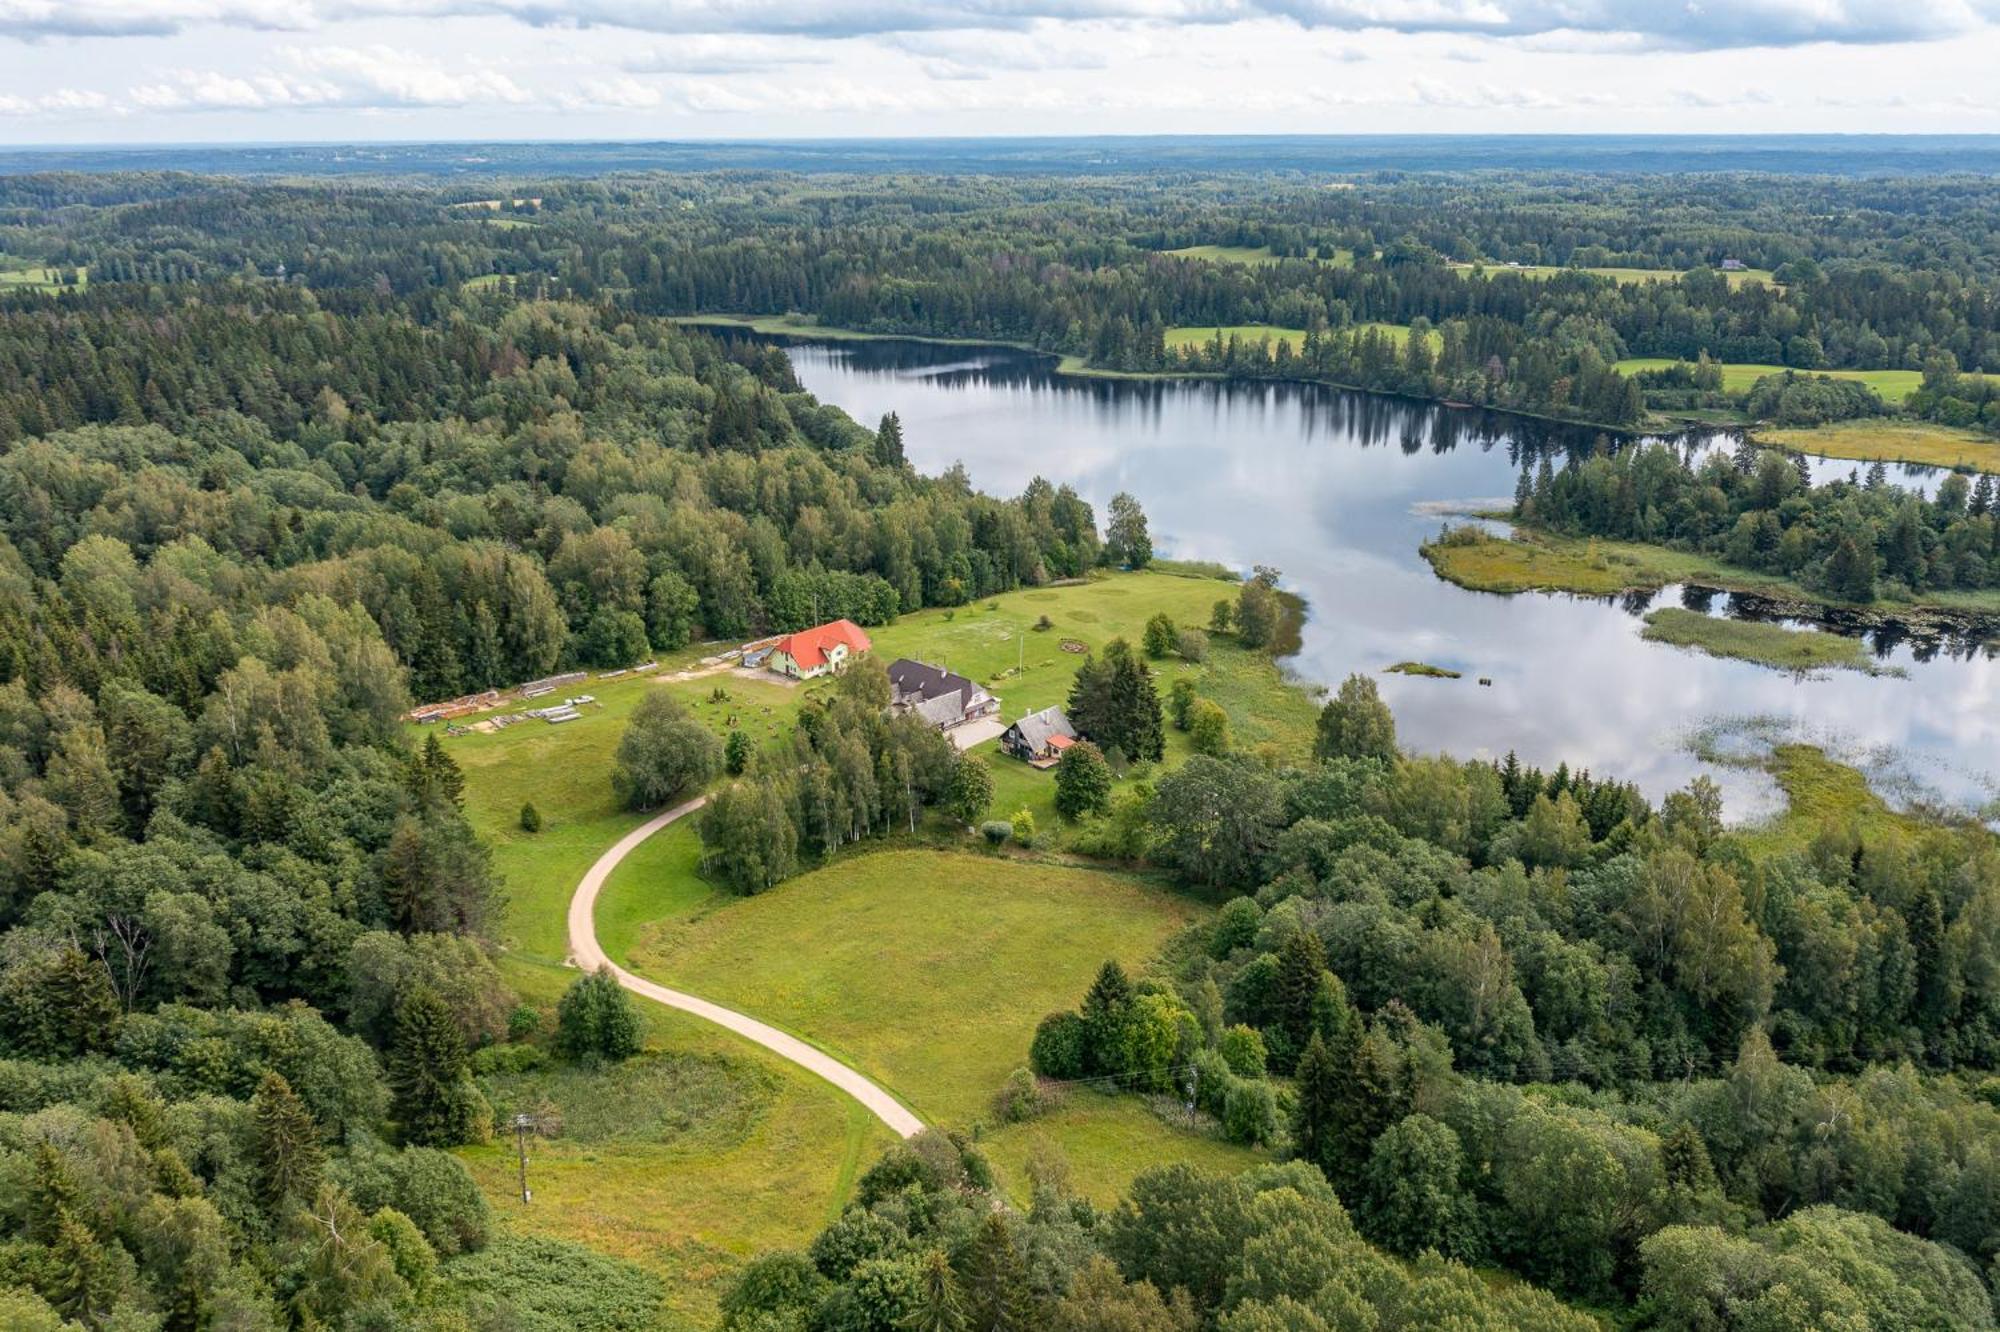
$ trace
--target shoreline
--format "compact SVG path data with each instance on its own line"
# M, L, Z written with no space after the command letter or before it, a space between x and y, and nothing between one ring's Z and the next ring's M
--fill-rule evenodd
M1598 598L1652 592L1676 584L1755 598L1770 618L1800 620L1854 634L1885 628L1923 637L1961 637L1970 643L1989 642L2000 627L2000 593L1947 594L1946 598L1904 602L1847 603L1821 597L1792 579L1731 566L1707 556L1661 545L1562 536L1503 518L1513 535L1454 545L1429 539L1418 550L1439 577L1469 591L1508 595L1525 592L1560 593ZM1492 558L1479 562L1465 552L1480 552Z

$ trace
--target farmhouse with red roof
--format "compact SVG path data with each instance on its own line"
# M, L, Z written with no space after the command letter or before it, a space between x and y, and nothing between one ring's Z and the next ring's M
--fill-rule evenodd
M769 669L794 678L808 679L839 671L851 657L870 651L872 644L867 635L849 619L839 620L783 636L772 646L767 661Z

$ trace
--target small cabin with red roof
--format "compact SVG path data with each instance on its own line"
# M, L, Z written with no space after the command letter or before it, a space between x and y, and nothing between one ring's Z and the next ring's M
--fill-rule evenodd
M798 679L808 679L837 672L853 657L869 651L873 645L867 635L853 622L845 618L780 637L771 648L766 663L771 670Z

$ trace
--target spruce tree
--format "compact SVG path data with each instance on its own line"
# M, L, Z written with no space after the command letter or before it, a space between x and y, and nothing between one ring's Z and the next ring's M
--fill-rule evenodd
M1095 1073L1115 1073L1121 1071L1124 1031L1133 995L1131 984L1121 966L1114 960L1106 960L1081 1005L1085 1029L1084 1063L1088 1072Z
M449 1008L428 986L411 986L398 1003L386 1075L393 1094L393 1110L405 1138L413 1144L444 1147L467 1142L473 1135L473 1093L470 1084L464 1040Z
M1329 1048L1318 1032L1314 1032L1296 1066L1296 1098L1292 1127L1295 1150L1300 1158L1326 1169L1329 1145L1338 1129L1336 1121L1337 1075Z
M900 468L905 465L905 446L899 415L892 411L882 416L876 435L873 451L873 460L880 466Z
M1281 1069L1288 1067L1297 1059L1313 1033L1315 1000L1326 968L1324 946L1317 933L1309 929L1300 929L1287 938L1280 949L1276 999L1281 1027L1286 1038L1279 1061Z
M1005 1218L998 1212L987 1213L967 1258L966 1288L970 1328L977 1332L1030 1332L1041 1327L1028 1279L1027 1269L1013 1241Z
M923 1262L915 1308L900 1326L910 1332L966 1332L970 1325L968 1312L955 1275L944 1253L934 1249L927 1254Z
M274 1071L266 1071L251 1102L253 1125L252 1156L256 1166L260 1200L273 1218L282 1219L293 1203L309 1203L315 1196L323 1176L325 1163L317 1126L310 1113L283 1076Z

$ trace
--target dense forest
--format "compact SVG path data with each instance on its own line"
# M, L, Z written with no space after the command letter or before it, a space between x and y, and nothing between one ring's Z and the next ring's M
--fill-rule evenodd
M830 325L880 332L1013 340L1113 369L1313 378L1621 425L1685 400L1670 384L1656 398L1610 368L1624 356L1767 364L1808 372L1828 368L1924 369L1933 379L1909 410L1955 424L1989 424L1994 393L1976 372L2000 362L2000 241L1990 180L1848 180L1750 176L1372 175L1338 183L1278 176L1094 177L827 177L724 171L523 182L437 187L421 179L333 185L228 181L166 174L17 176L0 181L0 250L103 285L241 279L429 299L460 284L492 284L656 314L804 312ZM1302 330L1313 342L1169 347L1167 329L1251 326ZM1253 261L1225 263L1170 251L1218 245ZM1867 392L1834 405L1842 416L1884 410ZM1652 270L1678 280L1626 281L1590 269ZM1369 333L1377 325L1430 330L1431 337ZM1725 265L1770 274L1769 280L1735 281Z
M1101 1211L1073 1194L1056 1157L1035 1165L1033 1206L1023 1214L990 1210L991 1180L974 1144L932 1136L876 1165L844 1214L802 1253L773 1255L748 1268L725 1306L731 1328L944 1326L1098 1328L1589 1327L1575 1308L1621 1307L1652 1328L1990 1327L1999 1116L1992 1072L2000 1058L2000 992L1989 983L2000 948L2000 858L1981 829L1861 832L1829 824L1810 841L1775 852L1723 827L1717 791L1704 780L1652 807L1630 786L1567 771L1400 755L1393 720L1366 678L1354 677L1324 707L1314 766L1277 772L1244 758L1198 756L1152 780L1097 796L1092 851L1154 860L1227 903L1138 978L1109 961L1074 1009L1048 1016L993 1108L1003 1122L1048 1115L1078 1088L1123 1088L1240 1141L1277 1146L1291 1162L1225 1179L1179 1165L1141 1175L1119 1206ZM1576 1303L1479 1278L1471 1268L1497 1264Z
M1599 455L1556 471L1547 461L1521 475L1513 515L1524 522L1561 532L1665 544L1721 556L1736 566L1787 576L1835 602L1872 603L1880 594L1906 598L1937 589L1979 589L2000 585L2000 510L1991 476L1946 475L1930 499L1888 484L1880 461L1850 478L1812 485L1801 460L1753 449L1711 454L1697 464L1664 445Z
M1083 497L1039 480L1009 499L909 467L896 417L862 425L802 392L783 350L684 328L680 314L796 311L873 332L1006 338L1112 369L1317 378L1614 423L1637 421L1657 394L1715 394L1714 360L1923 369L1918 414L1989 425L2000 401L1977 371L2000 363L2000 236L1989 182L1398 176L1342 182L1226 177L819 178L732 172L505 182L248 182L165 174L17 176L0 181L0 254L56 274L0 292L0 1324L43 1332L541 1332L515 1305L528 1289L613 1278L589 1251L497 1232L457 1148L494 1131L473 1073L513 1058L618 1058L638 1042L616 985L583 976L554 1014L518 1000L495 965L500 888L443 745L413 745L400 721L412 703L847 616L865 625L1145 560L1143 514L1121 495L1105 536ZM1001 1205L976 1143L928 1133L878 1163L811 1249L749 1263L723 1309L735 1329L1586 1327L1600 1308L1661 1328L1989 1327L2000 1233L2000 857L1982 829L1830 826L1779 848L1728 830L1705 783L1652 804L1616 778L1404 754L1373 687L1354 680L1327 704L1310 764L1231 757L1218 706L1157 691L1149 660L1203 651L1204 632L1166 623L1082 661L1068 708L1084 733L1052 778L1081 856L1154 866L1217 907L1141 976L1114 967L1038 1030L996 1111L1031 1118L1074 1081L1126 1089L1282 1159L1231 1178L1180 1167L1141 1175L1117 1207L1093 1208L1045 1162L1028 1208ZM1520 516L1557 530L1673 543L1793 577L1842 600L2000 581L1993 487L1951 477L1928 500L1861 477L1814 487L1782 455L1623 450L1524 474ZM666 705L639 714L608 778L643 807L730 774L700 825L709 878L744 894L940 813L964 840L993 791L936 731L885 713L887 681L862 669L817 694L778 743L750 755ZM1262 650L1277 636L1276 574L1261 570L1218 606L1209 631ZM1880 401L1802 374L1759 384L1774 418L1867 415ZM1236 337L1170 350L1169 327L1300 328L1298 346ZM1516 272L1512 263L1686 270L1678 282ZM1650 381L1611 368L1628 354L1683 360ZM1250 263L1166 254L1196 244L1268 251ZM1195 757L1162 772L1169 724L1188 732ZM1774 271L1771 282L1729 280L1728 259Z

